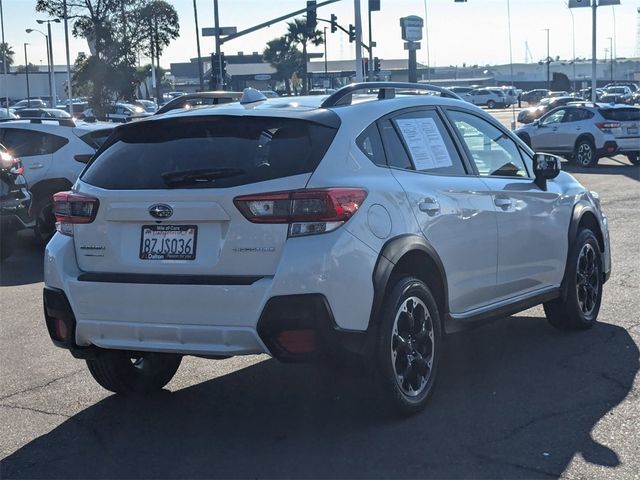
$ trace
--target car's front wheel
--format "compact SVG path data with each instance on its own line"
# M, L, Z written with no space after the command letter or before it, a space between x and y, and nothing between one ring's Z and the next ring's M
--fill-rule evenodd
M595 234L590 229L581 229L569 257L566 275L566 291L564 297L545 303L544 310L550 324L559 329L566 330L586 329L592 327L596 321L601 304L603 279L601 254Z
M104 388L113 392L122 394L148 393L160 390L171 380L177 371L182 360L182 356L174 354L155 353L147 352L139 353L111 350L101 351L96 358L86 361L89 370L94 379Z
M387 297L380 320L378 342L375 354L375 369L374 374L382 396L394 411L404 414L413 414L423 410L433 390L442 353L442 337L440 317L435 300L425 283L415 277L407 276L397 279Z
M598 162L598 159L593 142L588 139L581 139L576 143L574 153L574 157L577 165L581 167L588 168L595 166Z
M487 107L490 109L494 109L496 105L496 104L493 100L489 100L487 103Z

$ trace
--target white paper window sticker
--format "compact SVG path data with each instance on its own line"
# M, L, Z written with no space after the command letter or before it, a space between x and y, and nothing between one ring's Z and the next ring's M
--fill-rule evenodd
M444 168L452 166L453 164L443 138L433 118L411 118L409 119L396 119L396 122L409 149L412 159L417 170L430 170L438 168Z

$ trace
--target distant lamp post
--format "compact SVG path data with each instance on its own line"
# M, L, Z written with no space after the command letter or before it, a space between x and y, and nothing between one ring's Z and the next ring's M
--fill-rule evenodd
M610 80L612 84L614 81L614 63L613 38L611 37L607 37L610 43L609 53L610 55Z
M551 61L550 52L550 29L546 28L548 29L544 29L546 32L547 41L546 70L546 76L547 90L550 90L550 65Z
M53 55L52 43L51 22L56 23L61 23L60 19L55 18L50 20L36 20L37 23L43 25L41 24L47 23L48 39L48 49L50 60L51 69L50 70L50 75L51 89L53 93L51 99L52 104L51 107L55 108L57 101L57 92L55 80L55 65Z
M47 62L49 78L49 90L51 105L51 107L55 107L53 100L53 96L52 75L51 77L52 67L50 54L49 47L49 37L43 32L39 30L29 28L24 31L29 34L35 32L40 34L45 37L45 41L47 53Z
M30 95L29 74L29 66L27 50L27 46L31 44L28 43L24 43L24 47L25 67L26 78L27 94L27 107L31 106L30 105Z

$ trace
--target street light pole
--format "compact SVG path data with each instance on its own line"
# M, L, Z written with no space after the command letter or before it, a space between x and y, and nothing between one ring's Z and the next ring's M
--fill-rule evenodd
M575 25L573 12L571 8L568 8L570 15L571 13L572 25L572 37L573 59L573 90L575 93L577 89L576 85L576 63L575 40Z
M9 118L9 107L8 88L7 65L6 50L3 50L3 70L4 78L5 100L5 105L7 113L7 118ZM2 41L2 44L5 45L4 26L4 20L3 13L2 0L0 0L0 25Z
M35 20L39 24L47 23L48 33L48 47L50 59L50 63L51 67L50 76L51 88L53 92L52 103L51 107L55 109L54 96L57 101L57 92L55 78L55 65L53 56L52 39L51 26L51 22L60 23L60 20L56 18L51 20Z
M26 78L27 94L27 107L31 106L30 105L30 95L29 74L29 67L27 51L27 47L30 43L24 43L24 47L25 67Z
M546 76L547 90L550 90L550 60L551 62L550 55L550 29L546 28L548 29L543 29L546 31L547 39L547 52L546 61L547 67Z
M360 0L354 0L354 8L355 38L355 51L356 63L355 68L356 82L362 82L364 79L363 73L362 50L362 32L361 11Z
M597 4L595 0L591 2L592 6L592 68L591 91L591 99L594 104L597 99L597 54L596 47L597 13Z
M63 0L63 14L64 18L65 40L66 53L67 71L67 87L69 106L69 113L73 115L72 89L71 76L70 55L69 42L68 21L67 0Z
M49 46L50 46L49 37L45 34L39 30L29 28L24 31L29 34L30 33L35 32L39 33L45 37L46 48L47 52L48 77L49 83L49 91L51 102L51 107L54 108L55 106L53 103L53 95L52 78L51 73L52 69L50 53Z
M609 54L610 52L610 80L612 84L614 81L614 63L613 42L613 38L611 37L607 37L610 43Z
M198 15L197 11L196 0L193 0L193 5L195 22L196 38L197 47L198 63L199 77L200 87L200 91L204 91L204 83L202 63L201 54L200 41L199 37L200 33L198 22Z

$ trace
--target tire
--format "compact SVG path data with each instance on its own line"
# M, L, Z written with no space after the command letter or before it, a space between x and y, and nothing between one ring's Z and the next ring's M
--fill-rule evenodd
M35 208L33 213L35 220L34 233L38 242L43 246L46 245L56 232L55 223L55 217L52 211L53 205L51 200L49 200L44 203L39 205Z
M634 165L640 165L640 152L634 152L636 153L631 153L626 155L629 161Z
M594 233L588 229L580 229L568 260L568 269L566 273L568 279L565 298L560 298L543 304L546 317L551 325L562 330L582 330L590 328L595 324L600 308L602 296L602 258L598 243Z
M496 105L496 104L493 100L489 100L487 103L487 108L492 109L494 109Z
M12 255L15 249L17 240L17 232L11 231L3 231L0 240L0 260L4 260Z
M575 160L577 166L585 168L590 168L598 164L598 159L593 142L589 139L583 138L576 143L573 156Z
M386 298L379 322L379 334L374 356L375 371L372 372L381 396L394 413L409 415L417 413L424 409L433 390L442 353L442 332L440 318L436 303L427 286L419 279L409 276L397 279ZM400 371L409 372L403 376ZM414 320L412 329L410 319Z
M134 353L123 351L107 350L102 352L94 359L86 361L89 370L94 379L104 388L113 392L126 395L131 394L149 393L161 390L173 377L177 371L183 357L175 354L151 353Z

